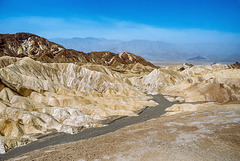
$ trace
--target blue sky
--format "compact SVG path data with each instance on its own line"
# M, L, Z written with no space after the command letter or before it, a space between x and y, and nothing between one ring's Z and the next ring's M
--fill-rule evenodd
M124 40L139 39L158 40L172 42L233 42L240 43L240 0L0 0L0 33L6 33L27 32L34 33L47 38L52 38L61 37L65 38L80 37L98 37L112 39L120 39Z

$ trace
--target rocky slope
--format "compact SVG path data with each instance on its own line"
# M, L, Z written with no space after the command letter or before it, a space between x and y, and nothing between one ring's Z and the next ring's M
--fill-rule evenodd
M124 76L131 75L139 75L150 72L156 67L142 58L130 53L115 54L110 52L97 52L85 53L67 49L61 46L36 35L27 33L18 33L13 35L5 34L0 34L0 127L1 153L3 153L11 148L25 144L35 139L40 135L54 131L70 133L74 133L84 128L101 126L101 121L110 116L123 116L121 115L134 116L138 114L134 111L137 111L147 106L153 106L157 104L153 101L149 101L150 98L129 84L128 79Z
M213 106L193 112L186 113L179 115L168 116L155 119L125 127L114 132L104 135L75 142L54 146L47 147L29 152L8 160L14 161L17 160L21 161L40 160L44 160L49 161L54 160L58 161L67 160L121 160L146 161L146 160L173 161L193 160L196 161L211 160L226 161L224 160L238 161L240 157L240 140L239 136L240 122L240 106L235 104Z
M0 34L0 56L26 57L30 57L34 60L36 60L47 63L74 63L79 65L88 63L97 64L114 67L122 67L120 68L126 67L130 64L135 64L137 63L155 68L155 66L141 57L130 53L124 52L121 54L117 54L110 52L96 52L86 53L77 51L70 49L66 49L62 46L58 44L51 42L46 39L33 34L27 33L18 33L14 34Z
M132 83L144 92L165 94L171 100L177 100L189 102L210 101L216 102L223 103L231 101L240 101L240 70L236 68L231 67L235 65L230 66L219 64L208 65L202 66L194 66L187 64L182 64L184 65L157 69L153 70L150 74L144 76L137 80L135 76L129 79Z
M218 64L203 66L194 66L190 64L158 68L149 62L140 57L130 53L115 54L110 52L97 52L85 53L65 48L59 45L33 34L25 33L18 33L13 35L5 34L0 34L0 136L0 152L3 153L14 147L23 145L34 140L40 135L55 131L59 132L74 133L84 128L101 126L101 122L111 116L136 116L138 111L147 106L152 106L157 105L143 92L164 94L171 101L177 100L194 103L205 102L223 103L240 100L240 70L237 63L232 65L226 65ZM192 105L176 105L168 109L178 113L182 111L192 111L202 106L197 104L195 109Z
M1 114L0 130L2 137L4 147L8 149L13 145L23 144L27 140L32 140L36 134L41 134L55 130L62 132L72 133L76 132L84 127L91 127L100 126L99 120L102 120L109 116L118 115L126 115L131 116L137 114L131 111L136 111L147 106L155 105L154 102L148 101L149 97L124 82L121 75L108 69L103 66L80 66L70 63L42 63L27 57L23 58L5 57L0 57L0 74L1 84L0 97L1 109L0 116ZM93 70L90 68L97 68L98 70ZM20 140L25 137L24 142Z
M240 69L240 63L238 62L235 63L230 65L227 65L231 68L236 69Z

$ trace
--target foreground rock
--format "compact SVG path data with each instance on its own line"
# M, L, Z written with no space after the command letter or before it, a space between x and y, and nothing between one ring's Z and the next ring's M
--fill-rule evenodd
M51 147L47 147L42 149L33 151L11 159L10 160L76 160L92 160L96 159L101 160L172 160L194 160L198 161L203 160L239 160L240 156L239 152L240 148L240 139L239 135L240 129L240 106L236 104L229 104L225 105L215 105L204 108L195 112L191 112L150 120L146 122L133 125L124 128L112 133L97 137L72 143L65 144Z
M42 63L27 57L24 58L0 57L0 106L0 123L1 143L0 145L2 149L1 153L7 151L12 148L18 146L23 145L36 139L37 135L48 133L54 131L70 133L75 133L83 128L96 127L101 126L100 121L105 119L109 116L123 115L128 116L134 116L138 114L135 112L147 106L153 106L157 104L152 101L147 101L151 98L124 82L124 77L116 72L110 70L103 66L91 65L79 66L71 63L64 63L60 64L54 63Z

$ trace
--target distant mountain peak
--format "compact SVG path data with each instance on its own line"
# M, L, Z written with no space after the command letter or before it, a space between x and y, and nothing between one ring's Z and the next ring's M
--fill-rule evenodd
M207 59L203 57L198 55L198 56L186 59L189 60L203 60Z

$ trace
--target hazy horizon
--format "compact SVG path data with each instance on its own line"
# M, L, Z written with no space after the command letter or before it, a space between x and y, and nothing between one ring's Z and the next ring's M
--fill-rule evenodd
M117 41L145 41L160 42L172 44L240 44L240 40L238 43L238 41L228 42L207 42L203 41L195 42L182 42L184 41L174 42L173 40L173 42L165 40L166 41L162 40L158 40L144 39L139 39L135 38L131 39L120 39L114 38L110 39L112 38L98 37L90 36L86 36L80 37L77 36L73 37L57 37L47 38L47 39L51 41L52 40L61 39L65 40L84 39L95 39L100 40ZM8 33L11 34L16 34L14 33ZM36 33L32 33L30 34L34 34ZM47 37L43 37L45 38Z
M54 42L62 45L66 48L85 52L98 51L109 51L115 53L129 52L141 56L147 60L170 61L184 61L190 58L193 58L197 56L200 56L206 59L200 61L208 62L206 61L215 62L219 62L230 61L232 62L236 60L240 61L240 44L238 43L192 43L171 43L163 41L136 40L138 39L128 41L114 40L98 38L91 37L89 38L75 38L77 37L68 39L63 38L49 39Z

